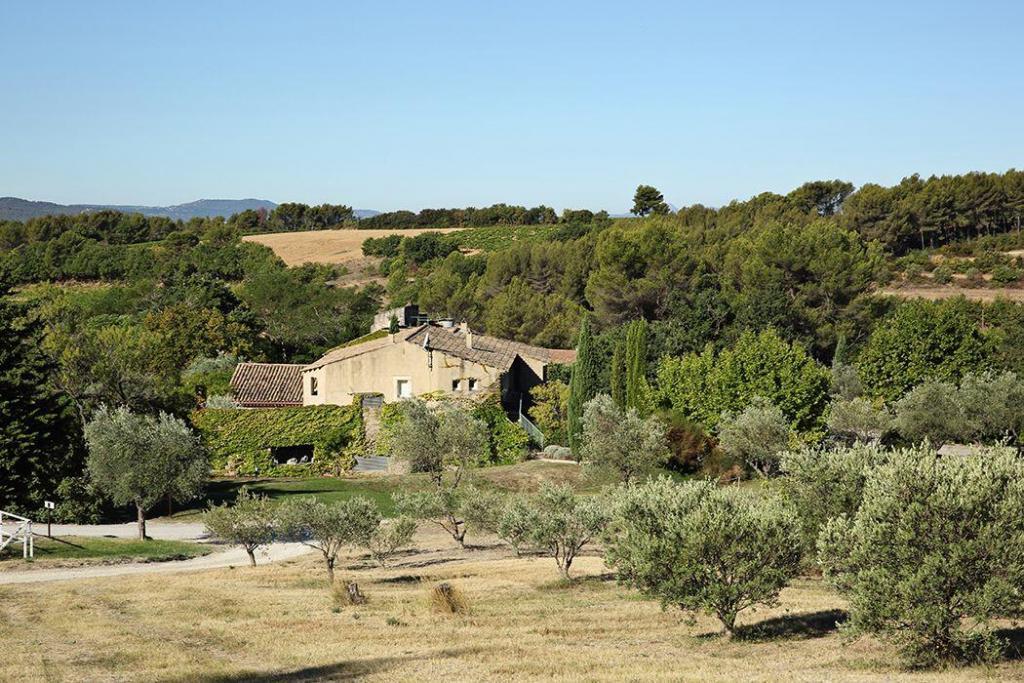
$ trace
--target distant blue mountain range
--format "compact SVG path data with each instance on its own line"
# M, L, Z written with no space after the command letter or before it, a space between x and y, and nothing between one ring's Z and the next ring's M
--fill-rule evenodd
M219 199L204 199L177 205L163 206L81 204L64 205L45 201L34 201L13 197L1 197L0 202L0 220L15 220L22 221L38 216L60 214L76 214L102 210L113 210L129 213L139 213L149 216L163 216L173 219L187 220L197 217L228 216L249 209L258 209L263 208L269 211L275 208L277 204L268 200L250 198L237 200ZM376 215L381 212L367 209L355 209L356 217L362 218Z

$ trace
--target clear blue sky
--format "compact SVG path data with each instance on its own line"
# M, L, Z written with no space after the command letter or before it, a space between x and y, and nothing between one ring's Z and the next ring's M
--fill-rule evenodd
M719 204L766 190L785 192L805 180L833 177L890 184L915 171L926 175L1024 166L1024 2L802 2L507 2L407 2L5 2L0 18L0 194L64 202L170 204L205 197L341 203L382 210L505 203L627 210L637 183L655 184L673 204Z

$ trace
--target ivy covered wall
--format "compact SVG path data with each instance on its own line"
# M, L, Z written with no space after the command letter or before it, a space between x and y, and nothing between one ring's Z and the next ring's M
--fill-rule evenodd
M205 409L193 413L192 419L210 453L212 469L225 473L247 475L290 476L335 473L350 469L354 463L354 454L362 448L362 420L359 406L318 406L258 409ZM271 454L271 448L311 445L313 449L312 463L296 465L275 464Z

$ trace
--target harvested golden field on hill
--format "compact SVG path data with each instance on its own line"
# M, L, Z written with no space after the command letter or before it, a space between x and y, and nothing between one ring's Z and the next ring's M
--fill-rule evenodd
M367 238L378 238L397 233L405 236L412 237L425 232L451 233L459 228L442 229L374 230L362 230L350 229L276 233L249 235L241 238L246 241L262 244L272 249L287 265L292 266L309 263L344 264L362 259L361 245Z
M954 298L962 296L969 300L989 303L999 298L1005 299L1016 302L1024 302L1024 289L1010 288L968 288L925 284L927 285L909 285L896 288L888 288L880 290L877 294L885 296L894 296L907 299L920 298L930 300L936 300Z
M257 681L328 680L415 681L507 681L511 680L600 681L943 681L1024 679L1024 665L1018 662L934 672L910 672L900 669L892 649L868 638L846 644L834 629L846 605L818 579L804 578L782 593L780 607L741 614L741 631L732 642L719 638L717 622L704 617L689 625L682 616L617 585L600 558L592 553L577 559L574 584L560 583L554 561L543 557L516 558L491 538L469 538L477 546L461 552L444 533L424 525L418 535L418 551L403 553L390 569L378 569L360 554L339 558L338 580L356 580L369 603L356 607L336 603L327 587L322 560L317 552L277 565L216 570L190 574L127 577L4 587L0 592L0 640L11 654L0 668L1 680ZM442 580L456 587L468 601L468 614L442 614L431 609L428 591Z

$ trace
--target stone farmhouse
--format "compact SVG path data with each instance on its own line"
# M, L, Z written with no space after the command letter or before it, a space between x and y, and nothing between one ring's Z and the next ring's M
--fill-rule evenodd
M438 392L458 394L471 398L498 393L509 416L515 416L528 401L528 390L547 379L547 368L553 364L569 364L575 360L575 351L539 347L475 333L465 323L457 325L448 321L426 322L405 327L404 318L399 320L397 333L382 328L333 350L309 365L246 363L238 364L231 381L234 396L241 406L255 408L285 406L350 405L357 397L378 396L387 402Z

